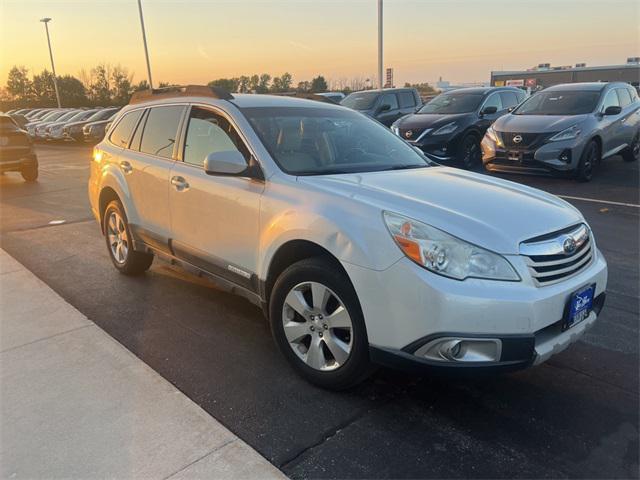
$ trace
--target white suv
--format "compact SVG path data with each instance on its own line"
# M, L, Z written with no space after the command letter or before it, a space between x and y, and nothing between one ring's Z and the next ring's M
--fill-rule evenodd
M261 95L235 95L204 87L186 87L172 91L135 94L131 104L124 108L94 152L89 187L91 206L104 234L114 267L126 274L139 274L148 269L157 254L209 278L262 306L270 321L274 339L294 368L312 382L328 388L345 388L365 378L375 364L422 369L441 368L457 371L511 370L540 363L578 339L595 321L603 305L607 280L607 265L583 216L571 205L547 193L503 180L436 165L380 124L347 108L309 100Z

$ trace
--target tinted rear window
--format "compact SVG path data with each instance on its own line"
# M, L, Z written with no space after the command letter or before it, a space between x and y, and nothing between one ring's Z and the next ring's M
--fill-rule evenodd
M183 106L165 106L152 108L148 114L141 140L140 151L146 153L167 158L172 158L173 151L176 140L179 124L184 108Z
M137 110L132 112L125 114L115 127L110 136L110 141L118 146L126 148L132 133L139 119L142 114L143 110Z

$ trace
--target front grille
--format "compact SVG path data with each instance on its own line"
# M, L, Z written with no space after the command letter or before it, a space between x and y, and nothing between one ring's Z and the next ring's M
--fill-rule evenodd
M536 284L542 286L556 283L579 273L590 265L594 256L593 242L587 225L582 224L523 242L520 247L520 251L525 257L530 272Z
M499 134L505 148L514 149L526 149L531 148L539 144L546 134L533 133L501 132Z
M426 129L427 128L410 128L412 129L406 128L404 129L400 128L399 131L399 136L404 139L411 142L415 142Z

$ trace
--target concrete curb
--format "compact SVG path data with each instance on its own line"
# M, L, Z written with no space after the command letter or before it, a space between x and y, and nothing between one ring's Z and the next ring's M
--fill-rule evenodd
M285 479L284 474L78 311L7 253L0 248L0 478L132 478Z

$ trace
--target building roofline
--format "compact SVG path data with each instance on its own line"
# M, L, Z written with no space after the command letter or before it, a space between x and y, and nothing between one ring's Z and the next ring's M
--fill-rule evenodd
M552 69L554 68L535 70L527 70L505 71L491 71L491 75L532 75L550 73L566 72L583 71L600 70L623 69L627 69L640 68L640 64L634 64L623 64L619 65L575 67L564 69Z

